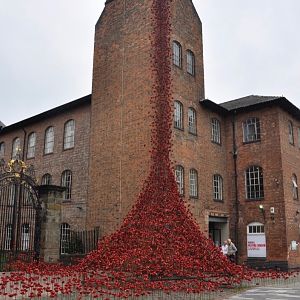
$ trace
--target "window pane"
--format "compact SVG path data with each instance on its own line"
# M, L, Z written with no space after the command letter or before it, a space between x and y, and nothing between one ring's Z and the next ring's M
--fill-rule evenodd
M74 120L70 120L65 124L64 135L64 149L74 148L75 132L75 122Z
M246 170L246 193L247 199L254 199L263 198L264 196L263 175L262 168L256 166L252 166Z
M20 138L15 138L13 142L12 149L12 159L17 159L17 155L20 154L21 149L20 144Z
M64 199L66 200L70 200L71 199L71 195L72 179L72 172L69 170L67 170L62 173L61 184L61 186L66 188L64 195Z
M193 169L191 169L190 172L189 176L190 186L190 196L193 197L197 197L198 195L198 178L197 171Z
M289 143L293 145L294 143L293 129L293 125L292 122L289 122L288 124L289 138Z
M67 254L69 253L70 243L70 233L71 235L70 229L70 225L66 223L63 223L61 226L60 242L60 246L61 250L60 249L61 254Z
M212 141L219 144L221 143L220 123L217 119L212 119L211 122L212 129L211 127L212 133Z
M54 128L52 127L50 127L46 130L45 134L45 138L44 153L47 154L52 153L54 149Z
M194 55L192 51L188 50L187 53L187 72L192 75L195 75L195 59Z
M178 186L179 194L182 195L184 194L184 170L182 166L176 166L175 171L175 178Z
M51 185L52 183L52 176L50 174L47 174L43 175L41 182L41 185Z
M214 175L213 178L213 183L214 195L214 199L217 200L223 200L223 180L221 176L219 175Z
M183 106L179 101L175 101L174 114L174 127L179 129L183 129Z
M259 141L260 139L260 122L258 118L251 118L244 122L243 124L243 128L244 142L248 142Z
M196 126L196 112L193 108L189 108L188 113L189 132L195 134L197 133Z
M36 137L36 133L31 133L28 138L27 151L27 158L33 158L35 155Z
M178 42L174 41L173 44L173 64L179 67L181 67L181 46Z
M5 150L5 144L6 143L2 142L0 144L0 159L4 158Z

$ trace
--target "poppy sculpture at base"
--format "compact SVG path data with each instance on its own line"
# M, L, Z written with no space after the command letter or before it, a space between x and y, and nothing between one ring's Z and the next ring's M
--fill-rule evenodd
M153 0L152 9L152 23L153 29L151 38L153 51L151 57L154 83L151 101L153 122L151 139L152 145L150 173L135 204L121 226L119 230L101 240L97 250L92 252L77 264L72 266L48 265L41 262L28 264L19 261L11 265L18 271L8 274L4 274L0 279L0 295L9 297L22 296L31 298L48 296L54 298L58 295L72 295L79 299L87 295L97 298L113 296L123 298L131 296L137 297L158 290L170 292L198 293L202 291L215 290L224 286L231 286L256 277L270 277L275 278L289 275L275 272L256 272L230 262L210 240L206 238L179 194L172 167L170 162L172 117L173 108L171 92L171 71L170 62L171 58L170 39L171 28L170 19L170 10L171 0Z

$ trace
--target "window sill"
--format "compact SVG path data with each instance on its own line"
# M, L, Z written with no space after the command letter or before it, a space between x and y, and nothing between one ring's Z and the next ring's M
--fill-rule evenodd
M220 200L221 199L213 199L214 202L224 203L224 199Z
M175 129L182 131L184 131L184 128L181 128L174 126Z
M173 62L173 66L174 66L179 69L182 70L182 65L179 66Z
M262 201L265 199L263 198L254 198L252 199L246 199L245 198L246 202L251 202L254 201L252 202L258 201Z
M189 199L192 200L198 200L200 198L197 196L189 196Z
M72 150L76 147L72 146L74 147L67 148L63 148L63 151L67 151Z
M195 78L195 74L193 74L187 71L187 74L191 76L193 78Z
M51 153L45 153L42 155L46 156L54 154L54 152L49 152Z
M196 133L189 131L188 132L188 133L194 136L197 136L197 133Z
M26 157L27 162L28 160L32 160L35 159L35 156L31 157Z
M217 145L222 146L221 142L218 142L211 140L212 143Z
M253 141L244 141L243 143L244 145L248 144L259 143L262 141L260 140L257 140Z

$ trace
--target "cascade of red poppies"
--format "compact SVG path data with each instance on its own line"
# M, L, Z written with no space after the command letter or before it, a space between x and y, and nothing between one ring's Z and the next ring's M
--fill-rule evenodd
M4 275L0 280L0 295L14 296L19 294L33 298L44 295L48 295L54 298L59 294L76 294L77 299L84 295L91 295L95 298L112 295L125 298L131 295L139 296L157 289L168 291L198 292L215 289L225 284L230 285L246 280L251 280L254 276L265 277L273 277L282 276L275 272L258 273L231 263L221 254L220 249L214 246L213 242L205 237L191 214L180 197L170 160L173 104L171 90L171 68L170 64L171 56L170 42L171 24L171 0L153 0L152 9L152 21L153 29L151 37L153 51L151 58L152 72L154 81L151 101L152 105L152 135L151 168L150 173L135 204L118 231L100 241L98 250L92 252L79 263L70 267L65 267L61 265L48 265L41 262L32 264L16 263L15 268L23 271Z

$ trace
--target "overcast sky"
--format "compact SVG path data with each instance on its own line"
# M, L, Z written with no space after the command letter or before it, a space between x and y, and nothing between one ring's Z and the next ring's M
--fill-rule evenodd
M104 6L105 0L0 0L0 120L8 125L88 94L91 93L94 26ZM206 97L219 103L251 94L268 95L283 95L300 108L300 0L193 0L203 24L205 80Z

